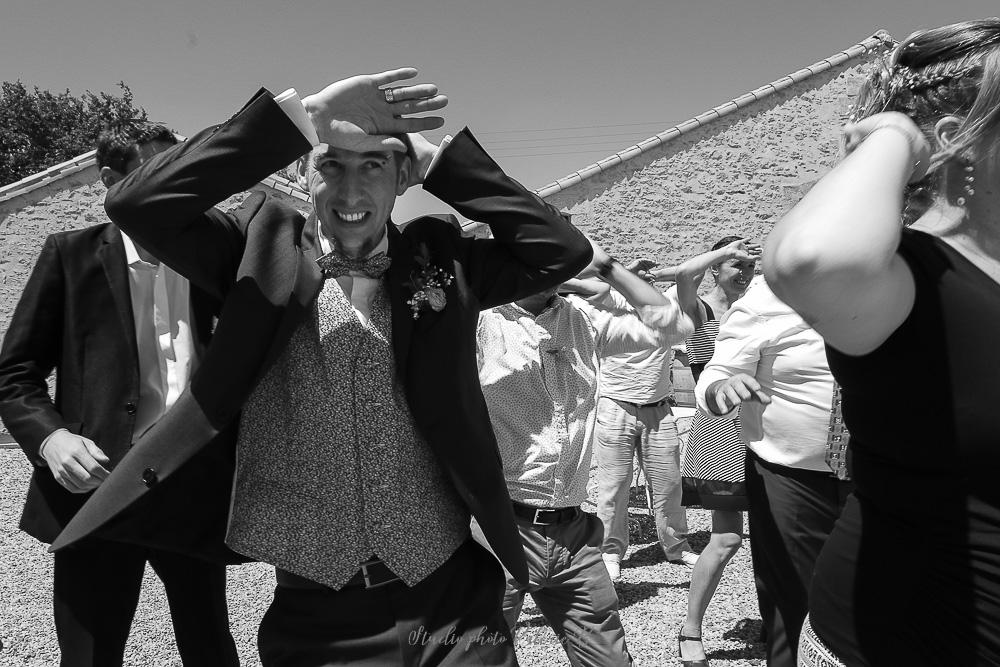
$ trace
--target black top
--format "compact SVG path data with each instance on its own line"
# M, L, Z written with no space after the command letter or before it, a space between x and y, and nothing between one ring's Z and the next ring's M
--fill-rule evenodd
M699 380L701 374L714 352L715 340L718 334L718 322L713 310L708 303L699 297L699 301L704 306L706 313L705 321L698 328L686 341L690 369L695 383ZM714 326L709 325L714 322Z
M916 286L915 306L903 324L874 352L854 358L827 347L831 370L843 388L843 413L851 434L850 471L856 487L818 560L810 598L811 623L822 640L848 665L1000 665L1000 422L1000 286L943 241L921 232L904 230L899 252L912 270Z

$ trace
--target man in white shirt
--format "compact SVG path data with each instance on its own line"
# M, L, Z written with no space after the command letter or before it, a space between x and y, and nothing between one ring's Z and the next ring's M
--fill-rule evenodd
M109 223L49 236L16 309L0 355L0 415L35 467L20 527L44 543L52 541L137 440L163 416L185 390L211 335L211 322L220 305L146 252L115 226ZM225 566L171 552L105 540L93 540L54 555L54 617L63 666L121 665L147 561L163 582L172 615L178 650L185 665L238 666L238 656L228 627ZM109 187L154 155L177 142L165 126L144 121L126 121L103 132L97 141L97 161L102 181ZM50 399L45 379L54 368L57 372L56 398Z
M691 550L686 538L687 526L685 509L681 505L681 489L678 430L668 399L671 392L670 368L673 344L682 344L682 340L672 340L666 343L655 343L635 350L603 355L600 360L600 394L595 438L598 467L598 489L597 514L604 524L603 558L613 580L620 578L620 564L629 544L628 523L628 497L633 471L633 457L637 454L649 488L657 535L668 562L692 567L699 557ZM612 289L605 298L613 310L628 312L630 306L620 294Z
M479 375L499 446L504 472L529 568L527 585L508 574L503 607L507 621L513 631L525 593L529 591L562 643L573 665L611 666L632 664L618 612L617 596L601 556L602 525L596 516L582 511L593 455L593 434L597 417L599 359L602 354L636 350L653 343L667 345L691 332L691 323L677 306L595 246L593 263L583 275L597 274L620 291L636 310L627 313L595 308L575 295L564 299L551 290L481 313L478 330Z
M794 667L800 629L807 612L807 596L815 561L851 490L851 483L837 477L826 460L832 436L840 426L839 413L834 410L834 382L827 363L824 340L794 311L776 297L764 280L758 280L722 319L713 357L702 372L695 390L699 408L711 415L730 420L739 406L742 439L749 444L746 473L752 553L758 597L771 603L761 606L767 639L768 665Z

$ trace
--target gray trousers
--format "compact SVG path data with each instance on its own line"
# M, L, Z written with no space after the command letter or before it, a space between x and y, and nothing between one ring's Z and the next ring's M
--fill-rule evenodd
M598 488L597 514L604 526L603 553L621 562L629 543L628 520L628 502L633 473L633 456L637 453L650 493L657 534L666 557L670 560L680 559L683 552L691 550L687 538L686 509L681 506L681 484L678 429L669 405L650 407L639 407L602 396L598 403L595 437L595 451L598 464L597 480Z
M521 610L525 593L529 593L564 647L573 667L603 667L628 666L632 664L618 610L618 597L602 559L603 524L595 515L582 512L574 519L562 524L542 526L518 518L518 525L528 566L529 584L522 586L505 571L507 581L503 604L504 615L513 633Z

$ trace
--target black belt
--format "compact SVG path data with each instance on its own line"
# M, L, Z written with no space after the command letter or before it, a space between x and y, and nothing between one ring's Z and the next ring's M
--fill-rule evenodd
M641 404L618 399L613 399L637 408L653 408L665 405L674 405L669 396L653 403Z
M514 514L518 517L527 520L536 525L553 525L567 522L573 520L579 515L581 511L579 507L551 508L544 508L536 507L514 501L516 502L512 502Z
M361 564L361 569L345 583L341 590L378 588L401 580L381 559L374 558ZM276 578L278 585L290 588L303 589L336 591L330 587L320 583L276 567Z

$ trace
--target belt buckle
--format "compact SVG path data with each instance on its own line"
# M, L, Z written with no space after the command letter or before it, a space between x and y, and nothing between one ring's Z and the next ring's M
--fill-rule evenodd
M540 519L540 513L553 510L546 508L536 508L533 519L532 518L532 523L536 525L552 525L556 522L550 522L544 521Z
M366 590L378 588L394 582L400 580L399 576L394 576L382 582L372 583L372 577L368 571L368 567L383 562L378 560L370 561L361 564L361 569L364 581L364 585Z

